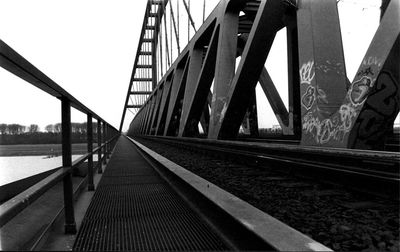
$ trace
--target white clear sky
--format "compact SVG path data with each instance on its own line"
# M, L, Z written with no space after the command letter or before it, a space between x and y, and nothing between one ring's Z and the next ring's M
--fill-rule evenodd
M139 39L145 7L147 1L141 0L55 0L0 0L0 38L34 65L93 111L118 128L120 120ZM33 123L39 124L42 130L46 124L61 122L59 101L11 74L2 68L0 74L0 85L1 89L0 106L1 123L18 123L26 125ZM73 113L72 121L83 121L86 117L79 113Z
M0 38L57 83L91 109L113 125L118 128L129 82L142 24L145 7L147 0L14 0L0 0ZM47 124L60 122L60 102L52 97L1 68L0 69L0 123L39 124L42 131ZM351 81L378 25L380 0L343 0L339 5L347 72ZM285 36L279 33L266 65L284 100L287 105L287 87L286 68L286 60L282 53ZM263 94L258 90L259 123L261 127L269 127L277 122ZM83 121L87 119L83 114L73 111L72 121ZM132 115L128 112L128 120L132 120ZM125 131L129 125L129 122L124 125Z

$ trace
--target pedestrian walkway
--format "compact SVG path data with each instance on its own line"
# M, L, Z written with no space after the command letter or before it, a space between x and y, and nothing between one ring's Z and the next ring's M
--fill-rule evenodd
M112 156L100 182L92 201L86 213L81 227L78 233L73 249L81 251L93 250L100 251L122 250L126 251L185 250L226 250L230 249L220 236L181 198L141 155L133 144L126 137L121 136L115 148Z

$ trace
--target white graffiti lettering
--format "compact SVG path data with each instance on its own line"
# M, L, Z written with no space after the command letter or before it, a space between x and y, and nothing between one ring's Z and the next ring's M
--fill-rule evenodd
M367 98L369 91L372 87L373 85L373 81L370 77L364 76L362 78L352 83L348 92L348 96L351 102L354 106L359 106L363 104Z
M355 108L349 104L344 104L340 107L339 111L342 130L346 131L344 132L348 132L351 130L352 122L353 118L355 118L357 114Z
M302 106L308 110L311 109L312 105L314 104L316 95L315 94L315 89L312 85L308 86L306 91L303 95L301 99L301 102Z
M313 112L308 112L303 118L303 123L302 127L305 132L312 134L316 142L320 144L324 144L332 140L339 141L343 141L345 135L351 130L352 122L356 115L357 114L354 108L351 104L343 104L340 108L337 114L330 118L323 119L322 122L318 117L314 117Z
M315 86L309 85L306 90L301 99L301 105L309 111L314 104L317 99L319 101L317 102L328 104L327 96L324 90L320 88L315 89L317 88L313 87Z
M310 61L308 62L303 64L299 71L300 75L300 78L301 84L311 84L311 82L313 79L315 75L314 68L313 70L314 61Z
M382 61L375 56L372 56L368 57L364 59L363 60L363 65L368 65L366 66L373 65L378 65L376 66L381 67L382 63Z
M336 72L336 74L340 75L344 75L344 66L342 63L338 62L332 62L328 60L327 59L325 64L315 64L315 69L319 69L317 70L322 71L325 73L332 72Z

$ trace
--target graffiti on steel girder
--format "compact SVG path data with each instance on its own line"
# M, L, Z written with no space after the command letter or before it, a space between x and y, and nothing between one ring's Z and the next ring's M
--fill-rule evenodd
M317 116L315 116L312 112L308 112L303 118L303 128L304 132L311 134L315 140L315 142L319 144L323 144L327 143L332 140L339 141L343 141L346 134L351 131L352 121L354 117L355 119L356 114L355 110L351 104L343 104L338 111L333 116L329 118L321 119Z
M373 100L377 101L378 98L371 98L377 95L375 91L376 75L382 67L382 62L378 57L372 56L364 59L354 81L349 86L344 100L338 110L329 116L317 105L323 103L328 104L327 94L313 81L315 76L314 67L314 61L308 61L301 65L300 72L301 85L308 85L302 90L301 97L301 104L306 110L302 118L302 127L304 136L310 135L314 142L321 145L334 142L339 142L343 143L346 138L351 131L358 116L361 112L365 114L371 114L371 112L362 112L364 105L367 101ZM379 89L386 90L384 95L394 96L398 89L389 88L385 86ZM323 66L324 72L328 71L327 66ZM321 66L315 66L315 68L322 69ZM382 102L386 98L381 95ZM387 80L390 78L386 78L381 76L379 77ZM397 87L395 84L390 87ZM382 103L380 107L385 107ZM376 116L380 116L379 112Z
M399 89L398 84L389 72L382 71L377 78L375 87L371 90L365 103L362 109L360 110L359 115L354 124L354 130L350 136L352 145L351 148L361 148L370 149L379 145L383 145L384 136L397 115L399 110L400 104Z
M326 94L324 90L314 83L313 84L313 80L315 76L314 65L314 61L307 61L309 62L303 64L299 71L300 75L300 83L307 86L306 91L302 95L301 100L301 104L307 111L311 109L317 100L319 103L323 103L327 104L328 102Z

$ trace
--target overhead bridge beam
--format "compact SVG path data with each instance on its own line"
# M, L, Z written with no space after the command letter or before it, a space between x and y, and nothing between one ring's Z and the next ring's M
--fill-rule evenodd
M154 0L150 2L153 4L157 5L161 5L165 2L161 1L156 1Z
M139 109L143 106L141 105L127 105L126 108L137 108Z
M152 68L152 65L137 65L137 68Z
M134 78L133 81L136 82L151 82L152 80L152 78Z
M131 91L130 94L133 95L149 95L153 92L149 91Z

